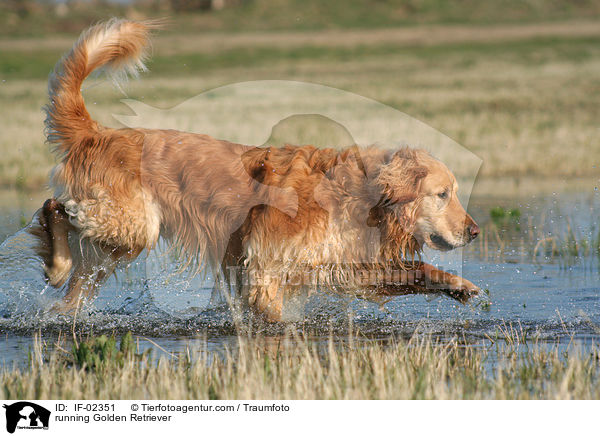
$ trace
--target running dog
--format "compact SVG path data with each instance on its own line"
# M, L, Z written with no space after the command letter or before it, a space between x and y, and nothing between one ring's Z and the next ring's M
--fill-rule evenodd
M144 249L153 250L160 236L180 250L189 262L225 271L234 266L247 270L254 279L237 283L250 306L269 320L281 320L285 298L298 290L297 278L307 271L320 271L315 285L374 298L413 293L442 292L464 303L480 290L466 279L444 272L418 260L421 249L426 245L439 250L449 250L467 244L479 234L479 228L457 199L457 181L448 168L425 151L407 148L384 150L376 147L336 149L319 149L311 146L253 147L180 131L105 127L93 120L87 110L81 92L82 81L93 71L101 68L116 75L144 70L145 52L154 23L114 19L86 30L68 53L59 61L49 80L50 103L45 107L47 139L59 157L50 182L55 194L38 213L31 232L37 236L48 282L58 288L68 281L67 292L58 310L70 311L91 294L119 263L135 259ZM89 245L94 249L73 249L68 239ZM375 271L377 279L364 281L365 271Z

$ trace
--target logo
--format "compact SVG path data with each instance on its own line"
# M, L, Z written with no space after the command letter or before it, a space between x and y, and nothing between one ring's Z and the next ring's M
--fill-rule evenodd
M10 405L2 405L6 410L6 428L9 433L14 433L16 429L48 429L51 412L48 410L34 403L22 401L23 402L17 402Z

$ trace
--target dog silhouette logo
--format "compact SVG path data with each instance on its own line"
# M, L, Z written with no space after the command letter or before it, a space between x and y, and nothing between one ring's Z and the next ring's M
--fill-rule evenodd
M14 433L17 428L22 429L48 429L51 412L43 407L34 403L22 401L23 402L17 402L10 405L2 405L6 410L6 428L9 433Z

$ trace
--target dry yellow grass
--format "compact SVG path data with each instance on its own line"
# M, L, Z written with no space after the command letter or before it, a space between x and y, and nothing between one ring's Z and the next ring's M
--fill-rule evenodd
M600 399L600 379L599 350L595 347L582 351L573 346L566 350L534 343L519 349L520 340L516 337L502 345L483 343L478 346L463 346L455 340L448 343L440 343L425 337L416 337L408 342L401 341L385 344L348 338L344 345L334 343L315 345L305 339L289 336L279 339L240 337L238 346L219 355L205 351L194 357L184 354L170 358L154 361L129 355L123 361L106 359L105 364L92 368L73 365L71 356L55 350L45 361L38 342L29 369L2 369L0 373L0 399L216 399L542 399Z

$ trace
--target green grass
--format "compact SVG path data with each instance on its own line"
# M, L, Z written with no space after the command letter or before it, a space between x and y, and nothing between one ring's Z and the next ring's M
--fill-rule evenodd
M69 352L57 346L53 352L45 353L42 344L36 343L27 369L0 369L0 399L229 399L600 399L600 351L596 346L580 349L573 345L560 349L556 346L540 344L504 329L505 339L487 340L477 345L465 345L455 339L445 344L426 337L415 336L410 341L396 340L382 342L359 340L351 336L342 343L316 344L307 339L293 335L277 339L238 337L238 345L219 354L203 350L196 354L186 352L166 358L154 359L137 355L131 350L130 341L119 350L115 341L105 337L89 339L86 343L105 351L96 351L95 359L80 359L77 354L83 343ZM108 342L113 351L105 349Z
M386 43L376 45L338 46L323 46L307 45L296 47L265 46L236 48L210 52L199 50L194 53L172 54L156 53L148 64L153 76L184 76L224 69L261 67L272 63L292 65L301 61L324 62L362 62L390 57L399 59L408 58L422 61L432 68L440 63L444 64L453 59L455 68L465 68L500 57L514 65L539 67L557 60L573 64L581 63L600 57L600 36L596 37L571 37L567 38L545 37L514 41L453 43L428 46L410 46ZM25 52L4 50L0 59L0 77L5 80L16 79L45 79L64 52L56 50L38 50L34 49ZM476 110L477 106L463 105L462 110Z

